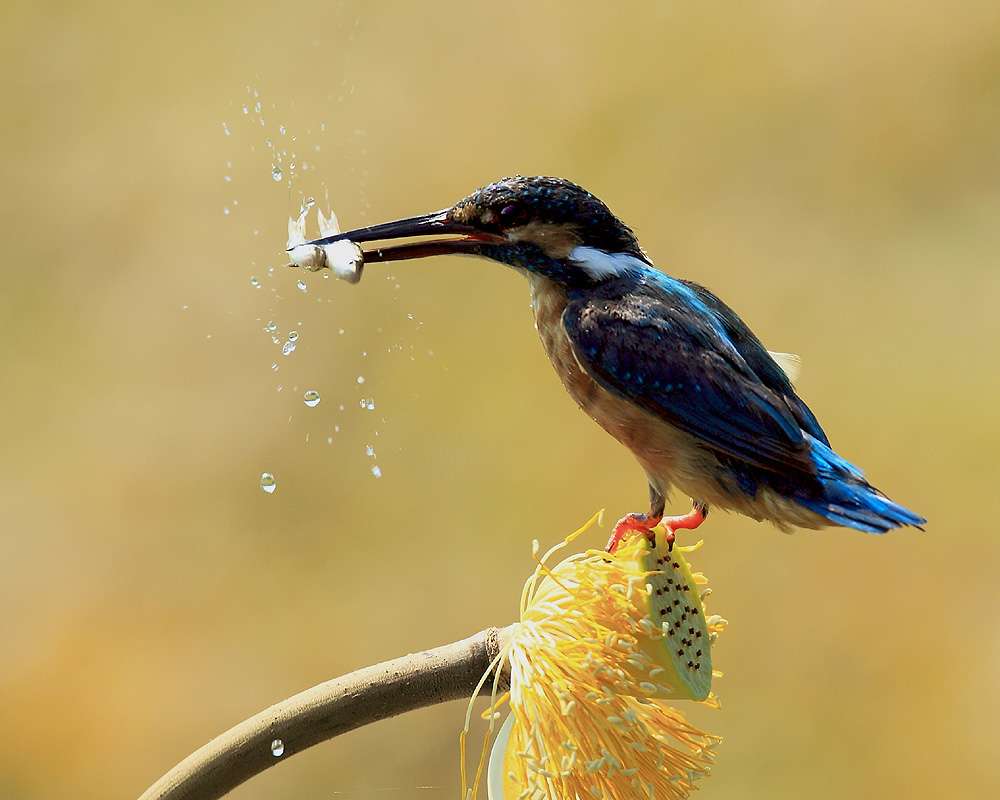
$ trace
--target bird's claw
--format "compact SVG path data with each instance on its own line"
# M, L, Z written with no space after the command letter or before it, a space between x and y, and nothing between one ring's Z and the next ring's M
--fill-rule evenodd
M611 536L606 544L605 551L609 553L614 553L628 535L633 532L639 532L644 534L650 542L651 546L655 546L655 528L661 521L662 515L641 514L633 513L625 516L616 523ZM672 545L672 531L670 541Z
M629 534L633 532L641 532L646 536L651 546L655 546L655 526L662 524L665 532L664 538L668 551L672 550L675 539L675 532L682 529L693 530L703 522L707 515L707 508L695 504L691 511L682 516L668 517L650 514L628 514L617 522L605 548L607 553L614 553Z

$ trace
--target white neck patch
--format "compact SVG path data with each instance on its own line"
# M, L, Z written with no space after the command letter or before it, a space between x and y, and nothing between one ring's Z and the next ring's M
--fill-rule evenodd
M569 260L582 267L591 278L598 280L609 277L624 274L631 271L640 271L649 266L634 256L624 253L608 253L598 249L581 245L573 248L568 255Z

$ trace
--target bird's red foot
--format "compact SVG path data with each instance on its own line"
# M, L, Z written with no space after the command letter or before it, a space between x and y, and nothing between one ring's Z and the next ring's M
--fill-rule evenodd
M685 515L670 517L665 517L661 520L666 532L666 540L668 544L668 549L672 549L673 543L675 539L675 532L678 530L693 530L699 527L705 519L707 515L707 509L699 505L694 505L692 509Z
M632 532L640 532L644 533L652 545L655 545L655 534L653 530L658 524L662 523L665 530L668 549L672 549L676 530L694 530L706 519L706 510L701 506L696 505L686 515L670 517L655 516L648 514L629 514L618 521L606 546L605 551L609 553L615 552L627 535Z
M652 544L655 544L655 535L653 530L661 521L662 515L641 514L631 513L622 518L616 524L604 550L609 553L614 553L626 537L633 532L642 532Z

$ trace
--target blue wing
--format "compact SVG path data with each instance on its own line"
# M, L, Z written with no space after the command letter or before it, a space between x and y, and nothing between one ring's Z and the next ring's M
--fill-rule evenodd
M797 398L787 378L767 354L762 345L736 315L703 288L656 275L619 277L570 300L563 314L563 324L581 363L604 388L634 403L694 437L714 452L807 484L819 481L808 435L825 443L826 437L808 408Z
M803 401L795 394L791 380L785 370L778 365L760 341L734 311L707 289L691 281L683 280L679 282L695 294L698 300L716 316L727 338L753 372L765 386L781 398L804 431L827 446L830 444L817 419Z
M796 395L788 379L747 326L723 302L699 285L674 280L660 273L638 272L618 276L584 293L572 293L561 320L582 366L607 390L630 401L697 439L727 466L740 488L753 497L761 482L836 524L879 533L901 525L922 525L925 519L886 498L863 478L861 471L835 453L812 412Z

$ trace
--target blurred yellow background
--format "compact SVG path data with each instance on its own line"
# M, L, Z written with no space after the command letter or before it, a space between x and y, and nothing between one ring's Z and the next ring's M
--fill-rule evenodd
M725 739L714 776L700 784L704 798L995 798L1000 790L1000 548L994 503L1000 471L1000 4L981 2L669 3L610 6L569 2L409 4L346 2L179 4L7 2L0 13L2 309L0 540L0 795L7 799L132 797L213 735L288 695L353 669L513 621L533 537L551 545L605 505L610 519L646 506L645 480L629 455L573 406L544 357L532 327L525 281L496 264L459 258L370 266L359 286L283 268L287 218L310 195L349 228L440 208L508 173L562 175L586 186L632 226L658 267L708 285L736 309L769 347L803 356L799 387L838 449L893 498L930 518L927 533L909 530L880 537L834 529L790 535L719 513L701 529L707 543L691 560L713 583L711 609L732 621L716 652L722 712L694 709L695 721ZM457 739L465 707L456 703L377 724L299 755L233 793L238 798L457 798ZM261 492L261 473L274 473L277 491ZM307 389L322 395L315 409L302 402Z

